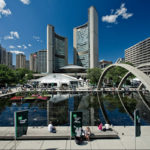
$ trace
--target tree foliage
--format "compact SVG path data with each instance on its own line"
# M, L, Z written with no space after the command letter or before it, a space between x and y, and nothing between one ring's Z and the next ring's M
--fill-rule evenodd
M0 84L4 85L5 84L7 83L8 84L14 81L15 75L13 70L4 65L0 65Z
M0 65L0 83L1 85L10 84L14 84L21 83L21 84L25 83L29 80L33 78L32 71L22 68L18 69L15 70L11 69L5 65Z
M89 79L90 83L93 84L97 84L99 80L100 76L102 72L103 71L99 68L94 68L92 69L88 69L87 74L87 79Z
M110 81L112 85L118 85L123 77L127 72L127 70L121 67L117 66L118 67L114 67L109 70L106 74L105 78L106 78Z
M112 86L116 86L114 85L118 86L118 84L119 84L121 80L128 71L128 70L125 69L121 67L117 66L112 68L106 73L105 79L109 80L111 82ZM127 64L133 66L133 64L131 63L126 62L125 64ZM133 76L133 75L129 77L131 78L135 77Z

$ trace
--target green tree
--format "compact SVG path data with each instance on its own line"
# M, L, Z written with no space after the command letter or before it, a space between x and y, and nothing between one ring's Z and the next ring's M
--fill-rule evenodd
M26 83L27 81L33 78L33 76L32 71L28 70L24 68L23 68L16 69L16 73L15 71L16 75L16 82L18 82L22 84Z
M112 85L113 86L114 85L118 85L123 77L128 71L125 69L121 67L117 66L118 67L114 67L109 70L106 74L105 78L107 78L110 82Z
M13 70L9 68L5 65L0 65L0 84L3 85L7 84L14 83L15 75Z
M101 74L102 72L103 71L99 68L94 68L92 69L88 69L87 74L87 80L88 78L91 84L96 84L96 86L98 82Z
M117 66L112 68L106 73L106 76L104 78L108 80L109 80L110 84L113 86L118 86L118 84L119 84L121 80L128 71L128 70L125 69L121 67ZM123 64L127 64L133 66L133 64L128 62L127 62ZM129 79L135 78L134 77L134 75L131 75ZM127 82L129 85L129 80Z
M32 71L22 68L14 70L9 68L8 66L4 65L0 65L0 85L3 86L6 84L11 84L20 83L22 84L27 82L27 81L32 79L33 78L33 74Z

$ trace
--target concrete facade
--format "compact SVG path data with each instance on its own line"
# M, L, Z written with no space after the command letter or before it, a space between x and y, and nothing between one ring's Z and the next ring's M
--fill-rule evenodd
M142 64L149 63L150 63L150 37L132 46L125 50L125 62L129 62L133 64L133 65L137 67L138 66ZM146 74L150 74L150 66L145 67L144 66L141 68L139 68L143 71L148 73Z
M10 68L12 68L12 59L13 57L11 52L6 52L6 65Z
M53 41L53 37L54 27L50 25L47 25L47 71L48 73L52 73L53 71L53 48L54 46Z
M37 65L38 63L37 68L37 72L40 73L46 73L47 71L47 50L41 50L37 52Z
M11 52L7 52L5 48L3 48L0 44L0 64L2 64L6 65L10 68L12 68L12 57L13 57Z
M86 68L86 69L91 68L97 67L98 65L99 52L98 49L98 15L96 10L95 7L91 6L88 10L88 22L83 25L76 27L73 30L73 38L74 56L74 63L75 65L79 65Z
M99 68L103 69L109 65L113 63L111 61L101 60L99 63Z
M4 48L0 45L0 64L2 64L6 65L6 49Z
M29 63L30 65L29 60L25 60L27 61L24 63L26 63L25 66L26 69L30 70L29 67L30 66Z
M148 63L144 63L140 65L137 66L139 67L136 67L148 75L150 75L150 62Z
M60 68L67 65L68 63L68 39L59 35L55 33L54 28L53 26L48 24L47 27L47 73L50 73L59 72L59 68Z
M37 52L35 53L30 54L30 58L29 63L30 63L30 67L29 67L31 71L36 72L37 72Z
M90 33L89 37L90 39L89 43L90 42L89 46L90 50L90 68L92 68L97 67L98 63L99 56L98 45L98 14L96 10L93 6L91 6L88 11L89 28L89 35Z
M26 66L26 56L23 54L17 54L16 57L16 68L25 68Z

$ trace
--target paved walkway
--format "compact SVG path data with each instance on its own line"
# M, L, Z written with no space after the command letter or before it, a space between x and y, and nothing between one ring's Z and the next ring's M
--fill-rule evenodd
M120 139L96 139L89 142L85 141L82 145L77 145L74 140L30 140L22 140L17 141L16 145L16 149L18 150L31 149L52 150L64 149L68 150L70 149L74 150L83 149L88 150L101 149L105 150L108 149L112 149L116 150L118 149L127 150L135 149L135 145L134 128L133 126L124 127L122 126L115 126L114 129L118 132ZM144 150L145 149L149 150L150 148L150 126L142 126L141 130L142 132L141 136L136 138L136 149ZM15 141L11 140L12 141L2 141L1 139L0 144L0 149L15 149Z

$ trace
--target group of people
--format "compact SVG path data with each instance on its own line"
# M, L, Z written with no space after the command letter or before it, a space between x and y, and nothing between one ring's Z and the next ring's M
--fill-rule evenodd
M91 131L89 127L86 127L86 129L81 131L81 133L77 136L77 138L82 136L80 135L84 135L87 141L91 141L90 140ZM56 129L54 125L53 127L52 121L50 121L48 127L48 131L52 133L56 133Z
M84 139L87 139L85 140L90 141L91 131L89 127L88 126L84 129L86 130L81 129L76 132L75 141L77 144L81 144ZM51 120L48 126L48 131L52 133L56 133L56 129L53 125ZM98 130L102 130L101 131L105 128L103 128L103 124L100 122L98 126Z

